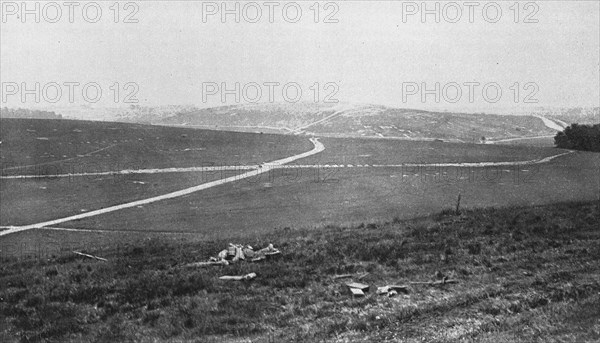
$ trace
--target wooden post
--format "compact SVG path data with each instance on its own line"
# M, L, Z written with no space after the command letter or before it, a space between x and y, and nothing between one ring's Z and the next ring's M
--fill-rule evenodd
M459 192L457 200L456 208L455 212L457 216L458 215L460 214L460 207L461 193Z

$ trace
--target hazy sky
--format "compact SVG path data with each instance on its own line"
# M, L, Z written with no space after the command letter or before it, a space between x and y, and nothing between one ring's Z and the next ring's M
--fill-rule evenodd
M234 13L221 18L221 2L177 1L134 1L126 9L121 2L116 24L114 1L99 1L86 7L87 17L82 16L83 1L73 8L73 23L69 22L69 8L59 4L62 16L46 2L40 2L40 22L36 23L34 14L28 14L22 23L20 2L2 1L0 80L3 84L2 106L36 106L33 94L26 97L27 104L21 103L21 83L32 89L37 81L42 89L39 106L49 105L56 96L54 82L60 85L62 95L57 105L68 104L68 82L76 82L74 100L77 105L89 103L81 94L83 85L96 82L103 94L94 106L114 106L114 83L119 82L118 106L122 105L126 95L134 91L140 105L181 104L221 105L221 91L210 87L224 83L233 90L236 82L240 83L240 104L254 99L257 82L262 92L261 102L269 101L269 88L264 82L279 82L272 87L275 101L282 101L283 84L295 82L302 92L301 101L314 101L314 83L319 83L317 100L322 102L327 94L335 92L334 100L422 108L463 108L557 106L598 106L600 92L599 1L537 1L526 7L524 1L518 4L518 19L514 2L498 1L487 6L483 15L484 1L476 7L466 7L464 2L426 2L429 9L440 6L440 23L436 23L434 14L428 14L422 24L420 2L362 1L319 2L319 22L315 24L315 2L273 2L273 23L269 22L269 2L240 2L240 23L236 23ZM440 102L436 104L434 92L421 99L422 84L434 91L436 82L440 84ZM136 23L124 23L125 17L134 10ZM469 87L464 82L477 82L473 86L473 104L469 100ZM255 3L263 12L257 23L248 22L256 18ZM303 10L297 22L291 23L296 15L295 3ZM325 16L334 12L335 23L324 23ZM97 22L93 22L96 6L103 10ZM288 99L295 98L295 87L287 88ZM481 92L484 85L489 85L487 101ZM503 11L495 23L486 22L495 20L497 7ZM528 95L539 103L522 103ZM234 95L227 95L226 103L235 103ZM463 15L452 23L458 12L456 3ZM538 23L524 23L528 15ZM228 9L235 8L236 2L227 2ZM128 82L136 83L138 90L131 85L123 89ZM28 2L29 9L34 9L36 2ZM281 12L286 3L287 17ZM501 97L496 94L498 87L503 91ZM470 8L473 12L472 23L469 17ZM457 85L462 93L458 99Z

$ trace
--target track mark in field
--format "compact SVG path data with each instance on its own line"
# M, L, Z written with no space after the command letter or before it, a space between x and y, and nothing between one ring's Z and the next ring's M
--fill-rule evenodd
M574 152L572 150L567 152L563 153L539 159L522 161L496 162L476 162L454 163L435 163L429 164L407 163L399 165L373 165L373 167L426 167L430 166L435 167L479 167L502 166L511 166L528 165L546 163L552 160L557 158Z
M476 162L454 163L428 163L430 164L418 163L388 164L384 165L375 164L371 165L367 164L345 165L330 164L320 165L273 165L270 169L300 169L317 168L321 169L334 168L368 168L372 167L379 168L410 167L479 167L502 166L509 166L526 165L544 163L548 162L558 157L571 153L572 151L540 159L533 160L506 162ZM14 175L0 176L0 179L11 179L66 178L90 176L107 176L120 175L143 174L175 173L194 172L230 171L253 170L261 168L261 165L254 165L240 166L195 167L179 168L149 169L128 170L101 172L46 175Z
M178 191L162 195L136 201L113 206L76 215L35 224L24 226L12 227L7 230L0 231L0 236L33 229L48 226L99 215L147 204L163 200L171 199L179 197L227 183L233 182L261 174L284 164L292 162L296 160L311 156L325 150L324 145L315 138L309 138L315 147L307 152L271 162L266 163L262 165L257 169L241 174L223 179L210 182Z
M50 227L37 228L40 230L63 231L77 232L98 233L135 233L137 232L142 233L165 234L191 234L198 235L198 232L182 231L158 231L136 230L119 230L97 229L88 229L72 228ZM15 227L6 226L8 227L0 227L0 232L4 230L8 230Z
M41 163L29 165L11 167L2 169L1 171L5 171L19 169L39 166L51 164L55 163L68 161L76 159L83 157L87 157L99 152L109 149L117 145L118 144L115 144L108 146L88 153L70 158L59 160L57 160Z
M284 126L278 127L272 126L250 125L218 125L217 128L240 128L244 129L248 128L253 129L268 129L276 131L285 131L294 132L295 130ZM165 126L195 128L209 128L207 129L215 128L215 125L203 125L195 124L197 125L179 124L160 124L161 126Z
M42 178L66 178L90 176L110 176L119 175L142 174L178 173L191 172L201 172L224 171L230 171L253 170L259 168L259 165L240 165L236 166L227 166L205 167L168 168L137 169L133 170L130 169L118 171L97 172L83 173L74 173L42 175L12 175L0 176L0 179L26 179L35 178L33 179Z
M344 113L343 109L342 111L337 111L330 115L324 118L308 124L297 128L291 131L292 134L299 134L303 132L306 129L312 126L323 123L332 119Z
M511 138L495 140L490 140L485 142L485 144L493 144L502 142L506 142L522 140L528 140L544 138L551 138L556 137L553 135L544 135L540 136L524 137Z
M185 231L158 231L136 230L120 230L98 229L91 229L73 228L51 227L43 227L35 230L65 231L74 232L99 233L143 233L162 234L167 235L174 234L178 235L183 234L192 234L196 236L199 234L197 232ZM4 227L0 227L0 232L4 230L9 230L15 227L9 226Z

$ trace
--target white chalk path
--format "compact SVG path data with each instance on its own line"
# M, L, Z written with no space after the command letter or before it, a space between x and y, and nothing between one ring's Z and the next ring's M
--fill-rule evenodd
M120 210L148 204L164 200L171 199L183 196L209 188L255 176L266 172L278 166L319 153L325 149L324 145L315 138L310 139L315 148L307 152L264 164L257 169L241 174L223 179L210 182L178 191L162 195L109 207L63 218L53 220L24 226L10 227L6 230L0 232L0 236L3 236L32 229L41 228L75 220L96 216Z
M158 231L136 230L122 230L100 229L82 229L74 228L52 227L48 226L48 227L39 228L44 230L59 231L78 232L99 233L140 233L163 234L178 234L176 235L185 234L190 234L197 235L197 232L185 231ZM5 227L1 227L1 229Z
M332 114L322 119L297 128L293 130L292 131L293 134L299 134L303 133L304 130L310 127L330 120L344 113L344 111L337 111Z
M514 166L544 163L572 152L572 151L540 159L521 161L497 162L474 162L452 163L416 163L388 164L384 165L380 164L346 164L323 164L297 165L269 164L269 169L303 169L316 168L320 169L333 168L346 168L391 167L477 167L502 166ZM54 175L16 175L0 176L0 179L34 179L47 178L51 179L58 178L67 178L93 176L105 176L122 175L145 174L174 173L197 172L231 171L254 170L262 168L262 165L239 165L237 166L195 167L179 168L151 169L127 170L117 171L86 173L60 174Z
M554 118L555 119L551 119L560 125L564 128L568 127L569 125L569 124L561 120Z
M560 125L554 121L540 115L532 115L542 120L545 126L547 126L547 127L557 131L563 131L564 127Z

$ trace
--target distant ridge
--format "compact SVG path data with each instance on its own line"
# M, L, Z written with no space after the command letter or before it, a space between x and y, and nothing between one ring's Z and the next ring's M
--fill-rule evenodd
M0 118L12 118L35 119L62 119L62 115L56 113L52 111L35 110L18 108L19 109L10 109L6 107L0 109Z

